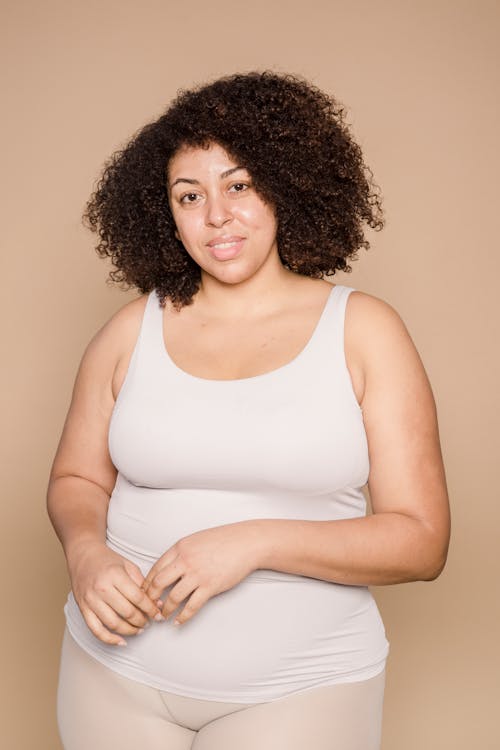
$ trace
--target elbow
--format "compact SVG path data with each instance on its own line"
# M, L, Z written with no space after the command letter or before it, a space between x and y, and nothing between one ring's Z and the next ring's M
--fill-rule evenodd
M413 558L413 581L434 581L440 576L444 569L447 561L450 536L450 530L449 523L438 526L420 522L420 535L415 539L416 543L414 549L416 553Z
M446 539L435 545L429 550L425 556L424 564L422 567L421 576L418 580L427 581L434 581L440 576L444 569L447 561L449 541L449 536Z
M429 564L423 574L420 580L425 581L433 581L437 579L441 574L444 569L446 562L446 556L443 558L438 559L440 560L433 561L433 564Z

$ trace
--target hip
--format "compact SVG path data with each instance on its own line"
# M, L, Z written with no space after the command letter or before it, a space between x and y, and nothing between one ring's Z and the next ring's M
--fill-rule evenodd
M173 624L173 617L162 623L153 622L142 634L127 639L127 648L121 649L99 642L88 629L71 594L65 609L69 629L77 642L99 661L124 675L159 689L195 698L248 703L272 700L316 686L369 679L383 670L388 650L383 624L375 602L368 588L341 585L310 578L258 570L232 589L211 598L192 619L178 627ZM133 559L140 566L141 560Z

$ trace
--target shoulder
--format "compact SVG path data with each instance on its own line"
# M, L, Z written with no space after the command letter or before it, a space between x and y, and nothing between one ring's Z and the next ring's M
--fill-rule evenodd
M346 339L353 351L359 349L359 353L379 350L380 345L394 344L398 340L402 341L409 338L409 334L405 324L400 315L390 304L383 300L364 292L353 290L348 296L345 319Z
M422 363L408 330L400 314L388 302L367 293L354 290L349 295L346 306L345 325L345 350L346 360L354 382L357 384L356 393L360 402L362 401L368 379L387 378L394 369L422 369Z
M148 297L146 293L126 304L115 313L95 334L85 349L80 366L80 376L96 377L100 380L105 380L113 383L113 391L115 391L115 381L117 374L127 367L139 333Z
M135 341L139 333L144 313L148 298L148 295L141 295L141 296L124 305L99 329L88 344L87 350L94 351L105 351L109 352L110 356L117 355L127 349L131 341Z

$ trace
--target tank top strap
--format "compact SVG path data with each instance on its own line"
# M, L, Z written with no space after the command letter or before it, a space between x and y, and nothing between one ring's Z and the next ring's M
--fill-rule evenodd
M344 344L345 324L346 308L348 299L350 295L356 289L343 285L335 285L331 300L331 304L327 310L327 325L325 326L328 330L328 335L334 339L330 338L331 344L333 344L332 350L344 361Z
M317 326L303 354L299 360L301 365L297 372L297 376L303 389L313 387L319 391L343 393L344 404L349 405L356 412L362 411L355 394L345 355L345 322L347 301L354 288L342 285L334 285Z
M142 350L141 355L141 359L146 359L149 365L165 359L165 354L163 340L163 309L160 305L157 291L153 290L149 295L145 309L141 330L141 346Z
M347 301L351 292L355 291L354 288L341 285L334 285L330 293L318 323L307 346L313 351L314 356L322 359L324 365L326 364L325 357L336 365L345 364L344 349L344 339L345 317Z
M124 400L127 394L151 379L151 375L158 372L162 352L157 339L158 326L161 330L162 313L156 291L154 289L149 295L145 306L138 336L130 359L125 378L117 398L116 407L118 408Z

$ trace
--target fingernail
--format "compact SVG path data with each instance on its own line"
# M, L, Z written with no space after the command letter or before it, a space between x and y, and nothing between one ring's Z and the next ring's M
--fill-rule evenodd
M182 624L181 623L179 620L175 619L174 621L174 625L178 626Z
M138 630L136 634L140 634L144 632L144 628L142 628Z
M126 641L122 640L118 641L117 645L120 646L125 646L127 645Z
M158 613L154 616L154 620L158 622L161 622L165 620L164 616L160 613Z

